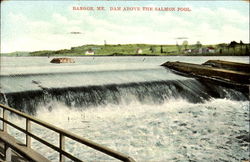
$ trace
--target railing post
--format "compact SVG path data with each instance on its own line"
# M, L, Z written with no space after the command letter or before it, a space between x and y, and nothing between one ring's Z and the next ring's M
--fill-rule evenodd
M3 120L3 114L2 116L3 113L3 109L5 108L0 107L0 115ZM3 132L3 125L4 121L2 121L2 125L1 129Z
M8 119L7 109L6 111L3 107L3 120L9 120ZM7 133L7 123L4 121L3 122L3 131Z
M60 143L59 144L60 150L65 150L65 136L60 133ZM65 160L65 159L64 155L60 152L60 162L64 162Z
M12 158L12 151L10 147L5 143L4 146L4 158L6 162L11 162Z
M27 117L26 119L26 130L29 134L30 133L31 127L31 123L29 119ZM26 146L30 148L31 146L31 138L26 132Z

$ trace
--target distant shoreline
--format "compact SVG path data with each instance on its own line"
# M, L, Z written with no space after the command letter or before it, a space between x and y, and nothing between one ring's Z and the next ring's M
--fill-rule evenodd
M125 55L127 54L117 55L52 55L48 57L49 56L35 56L29 55L21 56L23 55L18 56L10 55L4 55L0 54L0 57L46 57L50 58L57 57L166 57L177 56L181 56L185 57L190 56L195 57L195 56L199 57L202 56L212 56L217 57L224 56L222 57L227 56L236 56L234 57L244 56L249 57L249 55L227 55L211 54L193 54L183 55L185 54L177 55L170 55L172 54L166 55L151 55L143 54L133 55L129 54Z
M140 57L140 56L144 57L151 56L249 56L250 44L246 44L242 42L238 43L234 41L228 44L224 43L220 44L208 45L202 45L198 40L197 44L188 45L188 43L180 45L167 45L145 44L107 44L101 45L89 44L76 47L71 47L70 49L50 50L44 50L29 52L31 51L18 51L10 53L1 53L2 56L33 56L56 57L75 57L73 56L82 57L102 57L107 56L105 57L112 56L136 56Z

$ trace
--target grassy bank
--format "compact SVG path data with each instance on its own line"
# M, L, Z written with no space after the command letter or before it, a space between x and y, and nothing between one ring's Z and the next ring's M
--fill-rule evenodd
M139 44L119 44L115 45L85 45L77 47L72 47L71 49L67 49L55 51L41 51L31 52L30 55L35 56L44 56L51 55L49 56L62 55L69 55L67 56L74 55L72 56L86 55L87 50L88 51L94 51L94 55L108 55L112 56L125 55L159 55L174 54L176 55L177 53L175 45L159 45ZM141 49L142 52L140 53L137 52L138 49Z
M203 45L198 48L213 48L215 52L211 53L207 52L208 53L198 53L193 51L198 51L197 45L189 45L185 47L183 46L172 45L138 44L121 44L97 45L91 44L93 45L86 45L75 47L70 48L72 49L65 49L53 51L47 50L31 52L26 52L24 53L20 52L16 52L8 54L0 54L3 56L87 56L86 52L89 51L94 52L94 56L169 56L175 55L194 56L249 56L249 52L250 46L249 44L239 45L239 44L231 48L228 44L208 45ZM193 50L190 52L185 52L185 48L187 50Z

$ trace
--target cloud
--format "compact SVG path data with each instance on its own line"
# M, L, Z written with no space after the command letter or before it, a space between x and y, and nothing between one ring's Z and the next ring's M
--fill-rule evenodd
M238 11L231 9L219 8L217 12L216 13L218 16L219 14L221 19L226 21L230 23L238 23L242 24L249 23L249 16L247 17L243 15L241 15Z
M79 32L73 31L75 32L70 32L70 34L81 34L83 33Z

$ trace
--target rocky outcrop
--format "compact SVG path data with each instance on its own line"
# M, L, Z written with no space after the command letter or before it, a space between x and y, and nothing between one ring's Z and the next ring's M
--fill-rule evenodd
M50 63L75 63L75 61L71 58L55 58L51 60Z
M229 70L224 68L220 68L203 65L195 64L180 62L176 61L178 62L167 62L163 64L162 65L178 72L179 72L190 75L199 77L204 78L212 79L226 82L236 84L250 85L250 73L248 72L244 72L233 70Z

